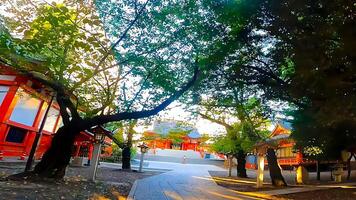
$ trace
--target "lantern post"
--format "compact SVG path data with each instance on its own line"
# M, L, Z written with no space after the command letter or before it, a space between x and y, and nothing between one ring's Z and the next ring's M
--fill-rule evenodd
M144 158L144 154L147 153L147 152L149 148L145 143L143 143L137 147L141 148L140 149L141 154L140 161L139 172L142 172Z
M228 160L228 176L231 177L232 175L232 167L233 161L232 163L233 157L232 152L228 152L227 156Z
M268 148L264 145L260 145L255 148L255 153L257 156L257 168L256 187L259 188L263 187L264 173L264 156L266 153L266 149Z
M95 181L98 164L101 150L101 145L103 142L105 138L105 134L101 132L100 133L100 129L99 131L94 131L94 138L95 140L93 153L91 162L93 163L90 165L89 174L89 178L91 181Z

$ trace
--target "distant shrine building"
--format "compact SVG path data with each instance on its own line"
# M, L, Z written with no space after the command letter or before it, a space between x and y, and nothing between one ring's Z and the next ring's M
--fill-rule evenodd
M0 64L0 160L5 159L8 157L24 159L28 156L36 134L44 118L45 112L48 107L51 98L52 92L43 85L28 77L19 74L11 68ZM53 136L58 129L63 125L59 110L58 104L54 101L51 106L44 125L43 131L35 156L36 159L40 159L46 150L50 147ZM94 139L93 133L87 131L83 131L75 138L75 145L73 149L73 156L91 157Z
M179 127L177 126L177 122L171 121L166 122L155 122L153 126L153 130L143 132L143 136L148 146L152 149L167 149L184 150L203 151L203 147L201 145L201 136L199 132L195 128L187 126L183 126ZM179 137L172 139L169 134L173 132L172 131L177 133L182 132L187 132L187 134L183 134Z

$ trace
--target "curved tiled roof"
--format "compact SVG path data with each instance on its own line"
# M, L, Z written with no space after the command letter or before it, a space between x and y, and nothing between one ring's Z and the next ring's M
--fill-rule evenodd
M196 130L194 130L187 135L187 136L191 138L196 139L201 137L200 133Z

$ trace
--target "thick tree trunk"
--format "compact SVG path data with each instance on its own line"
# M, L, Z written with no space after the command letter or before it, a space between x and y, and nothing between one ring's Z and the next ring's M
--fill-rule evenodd
M135 130L134 132L134 127L137 123L137 120L134 120L130 122L127 134L127 140L126 145L123 149L122 154L122 169L125 170L131 170L131 155L132 141L133 137Z
M317 180L320 181L320 160L318 160L317 159L316 166Z
M347 174L347 180L350 180L351 174L351 160L354 155L352 152L350 156L347 160L347 171L348 169Z
M282 175L281 170L278 164L274 149L270 148L268 148L267 151L267 158L270 175L272 182L273 185L276 186L287 186L287 184L285 181L283 176Z
M236 156L237 160L237 176L241 178L247 178L246 167L245 169L246 159L246 153L244 151L240 150L239 150Z
M129 146L125 146L122 151L122 169L125 170L131 170L131 162L130 164L131 158L131 151L130 153L131 148Z
M72 150L74 145L73 145L75 137L80 131L76 127L70 126L62 126L57 132L54 136L50 148L46 152L43 157L41 161L35 166L34 173L42 177L60 179L64 177L66 168L70 161Z

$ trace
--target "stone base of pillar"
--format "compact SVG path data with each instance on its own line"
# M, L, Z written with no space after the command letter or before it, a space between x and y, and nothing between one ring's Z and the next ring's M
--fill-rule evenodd
M89 170L89 175L88 179L92 181L95 181L97 168L99 160L101 149L101 145L100 143L98 144L94 144L93 156L92 157L91 164Z
M299 184L304 184L308 182L309 176L308 172L306 168L302 166L298 166L296 172L296 183Z
M264 157L262 156L258 156L257 159L257 167L258 165L257 174L256 187L259 188L263 187L264 171Z

